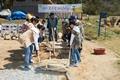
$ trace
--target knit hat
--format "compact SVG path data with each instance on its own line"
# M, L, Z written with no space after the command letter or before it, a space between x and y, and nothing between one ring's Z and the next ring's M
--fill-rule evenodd
M73 16L70 16L69 20L75 20L76 18L76 17L72 15Z

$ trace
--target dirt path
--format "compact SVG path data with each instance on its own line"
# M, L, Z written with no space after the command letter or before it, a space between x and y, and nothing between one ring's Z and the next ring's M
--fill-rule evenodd
M22 54L20 54L24 51L20 48L22 46L17 42L19 41L11 40L6 40L0 39L0 69L9 69L13 68L13 69L21 65Z
M77 69L73 68L75 69L72 68L70 71L70 74L71 72L73 76L74 75L75 77L75 79L73 80L120 80L120 72L117 66L118 66L117 63L118 57L117 59L115 55L113 54L116 54L110 51L111 50L106 50L106 55L94 55L90 53L93 53L93 49L97 47L99 48L100 46L99 44L92 42L86 41L84 42L84 46L83 50L84 49L82 53L82 61L81 66ZM77 75L76 77L75 75Z
M92 76L88 77L88 79L93 80L120 80L120 75L119 71L117 67L117 62L118 58L116 58L115 53L109 50L106 50L106 55L100 55L102 56L96 55L90 55L88 59L89 63L90 64L87 64L92 66L89 67L88 68L88 72L89 70L91 75ZM90 42L86 43L93 46L89 46L93 48L94 48L95 45L92 43L88 43ZM93 64L91 65L91 62ZM98 47L97 45L96 47Z
M93 42L86 41L85 40L84 45L83 51L81 55L82 61L79 67L71 68L68 69L68 73L72 79L73 80L120 80L120 72L118 68L116 67L117 65L117 60L119 60L115 57L114 53L108 50L106 51L106 55L94 55L90 53L93 53L93 48L101 46L99 45L98 44ZM21 52L22 54L22 49L19 47L21 46L17 41L5 40L0 39L0 69L15 69L15 68L20 66L23 62L21 61L22 57Z

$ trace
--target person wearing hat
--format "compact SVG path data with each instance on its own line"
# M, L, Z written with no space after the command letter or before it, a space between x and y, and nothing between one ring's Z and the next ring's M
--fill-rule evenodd
M79 39L80 31L78 26L74 26L74 27L71 34L70 45L71 54L70 59L70 66L74 66L77 67L81 60L80 58L80 54L78 50L80 42Z
M23 44L24 48L24 56L25 54L24 59L24 69L26 70L30 70L30 68L31 70L30 65L32 62L31 60L32 58L33 44L35 45L35 49L37 54L39 54L39 46L38 42L39 34L40 33L39 29L34 26L36 25L38 21L35 19L31 19L31 23L28 25L30 28L22 34L19 38L20 43Z
M71 15L69 19L69 25L66 30L67 34L67 37L66 37L68 41L68 45L69 47L71 35L73 28L76 24L76 17L72 15Z
M54 13L50 13L48 20L47 20L47 27L49 32L49 41L52 41L53 40L53 36L55 37L55 41L57 41L57 24L58 24L58 20L57 17L55 17ZM54 33L53 32L54 32ZM53 35L54 34L54 35Z
M77 18L75 17L77 16L71 15L69 19L69 24L72 25L70 24L75 24Z

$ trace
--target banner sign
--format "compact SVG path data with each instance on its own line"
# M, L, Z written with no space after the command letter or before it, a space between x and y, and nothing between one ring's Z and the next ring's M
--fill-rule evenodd
M73 11L77 12L81 12L82 11L81 7L82 9L82 5L80 4L38 4L38 12L41 13L48 13L52 12L57 13L66 13L75 12Z

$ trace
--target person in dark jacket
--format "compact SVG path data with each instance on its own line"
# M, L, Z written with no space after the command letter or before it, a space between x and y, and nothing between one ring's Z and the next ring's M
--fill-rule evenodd
M53 36L55 39L56 42L57 40L57 29L58 19L59 18L55 17L54 13L50 13L47 23L47 27L49 32L49 41L53 41Z
M72 30L74 26L75 24L76 26L76 17L73 15L71 15L69 19L69 25L68 29L67 33L68 31L67 35L68 43L70 43L70 41Z

